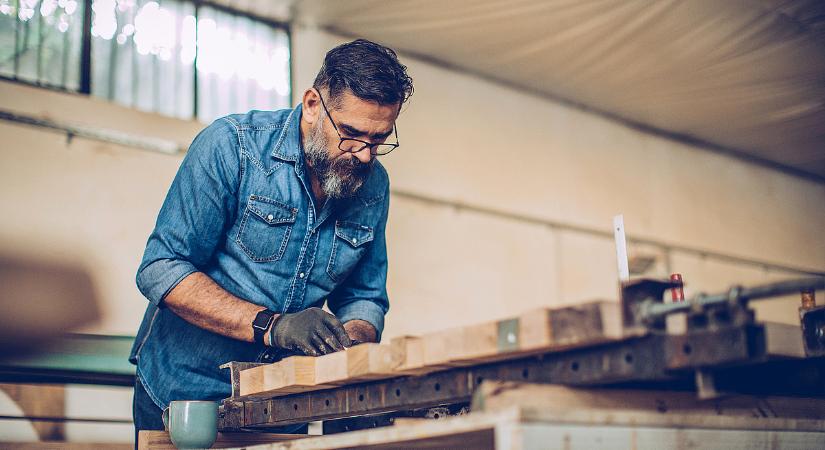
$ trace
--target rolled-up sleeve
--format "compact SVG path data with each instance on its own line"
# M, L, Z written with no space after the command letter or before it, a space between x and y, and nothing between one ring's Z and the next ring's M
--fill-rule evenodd
M363 320L369 323L376 329L379 341L384 327L384 318L389 308L389 302L386 287L388 263L385 233L389 207L389 185L387 185L383 201L381 205L383 209L380 220L374 230L374 239L367 252L358 263L353 271L343 283L331 293L328 299L328 304L331 312L337 316L342 323L356 319Z
M165 296L182 280L190 274L197 271L210 260L236 210L239 169L239 153L237 131L229 119L219 119L199 133L193 141L171 185L157 219L155 227L148 240L144 254L136 276L136 281L139 291L151 302L159 306Z

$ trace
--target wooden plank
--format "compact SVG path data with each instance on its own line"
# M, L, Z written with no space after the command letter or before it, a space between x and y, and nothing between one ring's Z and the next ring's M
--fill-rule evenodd
M261 392L265 389L263 387L264 365L251 368L239 371L239 386L238 391L241 396L256 394Z
M343 372L343 355L333 354L320 357L291 357L277 363L241 372L241 395L283 395L320 389L361 381L389 378L394 376L427 373L453 367L484 363L544 352L580 347L622 338L620 306L614 302L597 301L583 304L551 309L546 308L530 311L516 318L432 332L419 338L407 336L395 339L388 345L369 343L357 345L346 350L346 377Z
M620 305L616 302L604 301L595 301L561 308L531 310L519 316L519 337L518 348L523 351L578 347L622 338L622 331Z
M424 342L422 338L417 336L402 336L391 339L390 343L392 354L397 366L394 373L406 375L418 375L432 372L434 369L425 366L424 361Z
M467 360L473 360L477 358L482 358L501 353L498 344L499 338L499 331L498 322L489 322L463 328L463 352L462 359Z
M399 375L394 371L400 362L398 358L394 358L392 352L392 347L388 345L373 343L365 343L351 347L346 350L347 360L347 383L366 380L380 379Z
M134 448L132 444L126 443L92 443L76 442L54 441L40 441L38 442L0 442L0 449L7 450L131 450ZM173 449L175 447L168 447Z
M518 423L518 412L514 410L503 413L487 414L473 414L436 420L401 421L398 425L315 437L252 447L259 450L268 449L298 450L347 449L435 449L448 448L495 449L495 431L497 426Z
M425 367L435 370L451 367L464 366L518 357L530 354L587 346L622 338L620 305L616 302L596 301L583 304L556 308L544 308L531 310L516 318L440 331L423 336L425 355L424 361Z
M321 436L249 447L248 450L318 450L351 449L385 450L398 448L411 449L470 448L474 449L525 450L557 448L561 449L626 448L658 450L683 448L741 450L753 448L823 448L825 444L825 432L724 429L697 429L684 426L664 427L649 427L638 424L621 425L609 422L597 425L550 422L530 417L515 406L499 412L484 412L433 420L400 421L393 426ZM544 405L544 410L555 410L554 405Z
M263 444L306 438L307 435L284 434L268 433L247 432L223 433L218 432L216 441L211 448L216 449L242 447L250 445ZM168 431L141 430L139 433L137 450L175 450L176 448L171 441ZM127 444L125 448L134 448ZM100 448L112 448L110 447L97 447Z
M345 350L317 357L315 363L315 383L325 385L339 385L344 383L348 377L348 350Z
M334 385L316 383L316 358L308 356L293 356L277 362L240 371L240 392L242 396L254 396L259 397L268 396L272 397L334 387Z
M732 396L710 400L701 400L691 392L576 388L553 385L532 384L513 382L484 382L475 393L471 409L475 412L489 412L504 411L518 404L525 419L559 423L575 423L593 425L631 425L708 428L729 428L763 430L825 431L825 400L809 398Z
M426 334L422 337L424 353L424 365L434 370L450 367L450 362L458 359L463 352L464 334L463 328L451 328Z

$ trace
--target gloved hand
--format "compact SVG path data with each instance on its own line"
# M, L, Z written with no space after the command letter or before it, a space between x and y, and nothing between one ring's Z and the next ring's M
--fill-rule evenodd
M284 314L276 319L271 332L271 346L293 351L298 351L310 356L317 356L342 350L352 345L350 338L339 320L333 315L317 307L312 307L300 312L291 314Z

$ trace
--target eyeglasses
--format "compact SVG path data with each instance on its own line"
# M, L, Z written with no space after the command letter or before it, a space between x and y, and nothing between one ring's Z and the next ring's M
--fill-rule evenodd
M393 128L396 140L396 144L374 143L367 142L358 139L342 137L335 123L332 119L330 114L320 93L318 92L322 105L330 121L339 137L340 141L338 147L341 151L349 153L357 153L369 147L372 156L382 156L388 154L395 149L400 146L398 139L397 127L394 123Z

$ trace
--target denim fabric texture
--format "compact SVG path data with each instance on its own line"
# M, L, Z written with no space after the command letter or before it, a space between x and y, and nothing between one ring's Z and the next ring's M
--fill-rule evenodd
M328 200L322 209L314 200L301 143L300 131L301 105L291 110L257 111L220 118L203 130L192 143L166 196L136 276L137 287L149 302L130 356L151 399L162 409L172 400L217 400L230 396L230 373L218 366L229 361L274 361L277 353L260 345L233 340L191 325L165 307L162 299L183 279L195 271L203 272L235 296L280 313L292 313L327 302L330 310L343 322L358 318L373 324L380 336L389 304L386 289L387 262L385 232L389 203L389 180L384 167L376 161L373 170L355 197L344 200Z

